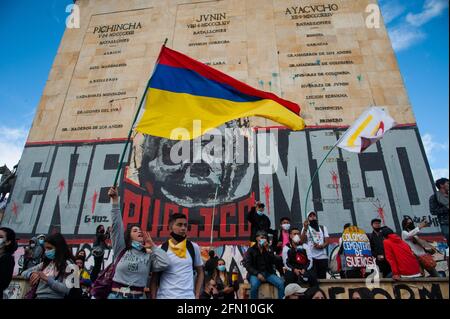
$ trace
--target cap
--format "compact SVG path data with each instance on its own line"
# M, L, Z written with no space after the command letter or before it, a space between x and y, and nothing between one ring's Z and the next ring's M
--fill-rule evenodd
M303 288L299 285L295 283L290 283L292 284L287 285L285 289L285 298L292 295L297 293L299 294L303 294L305 293L307 289L305 288Z
M371 225L375 222L380 222L381 224L382 220L378 218L375 218L371 220Z
M307 217L308 217L309 219L310 215L314 214L317 218L317 213L314 211L312 211L308 213Z

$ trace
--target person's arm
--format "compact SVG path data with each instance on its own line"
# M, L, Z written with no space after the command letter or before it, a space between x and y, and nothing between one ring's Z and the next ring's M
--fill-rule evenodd
M22 272L22 276L27 279L30 279L32 273L41 271L42 267L42 263L39 264L26 270Z
M202 288L202 287L204 280L204 273L203 266L201 265L195 267L197 274L195 286L195 295L196 299L199 299Z
M152 271L159 272L166 270L169 267L170 263L169 257L165 251L158 247L154 246L150 255L151 265L151 267Z
M0 259L0 293L2 293L9 285L11 281L14 269L14 261L8 260L10 258L5 257Z
M259 272L258 272L256 268L253 267L253 260L252 255L250 250L247 250L247 251L244 257L244 266L249 274L252 275L257 276Z
M284 245L282 252L282 258L284 266L289 270L291 270L291 269L288 265L288 257L289 247L285 246Z
M70 288L67 287L64 279L61 283L61 281L57 280L53 277L47 277L47 282L50 288L55 291L65 295L68 295L70 291Z
M160 273L156 272L153 272L151 276L150 285L150 292L152 300L157 298L157 292L159 284Z
M304 222L300 237L301 237L301 242L303 243L307 243L307 232L309 225L309 224L308 220L304 220L306 221Z
M256 223L255 222L256 212L256 208L254 205L250 210L247 216L247 221L248 221L252 224Z
M420 229L421 228L417 227L416 228L410 231L403 230L402 234L404 238L405 241L405 239L409 240L411 239L415 236L420 233Z
M112 205L111 213L112 223L111 234L112 242L112 246L114 253L114 258L119 255L119 254L125 247L124 233L124 229L121 212L120 212L118 195L117 188L110 188L108 194L111 199Z
M322 244L322 248L325 249L330 244L330 240L328 230L326 226L323 226L324 243Z

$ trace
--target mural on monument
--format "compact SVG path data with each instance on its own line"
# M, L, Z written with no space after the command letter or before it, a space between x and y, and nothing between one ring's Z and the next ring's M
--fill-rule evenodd
M342 130L323 130L295 132L284 130L260 130L255 134L244 136L237 134L234 146L244 143L246 150L254 149L256 163L251 162L252 156L244 156L245 161L238 163L239 154L231 155L229 163L171 163L168 159L172 142L152 137L135 140L129 168L121 186L124 223L138 223L158 241L164 240L170 234L167 228L169 215L175 211L189 215L191 237L202 243L210 243L214 209L214 243L244 243L248 240L249 230L246 215L256 199L265 202L268 215L274 228L281 216L290 216L294 224L299 225L304 217L303 207L306 191L318 163L337 139ZM393 129L382 141L372 146L363 155L334 150L314 181L308 209L318 210L320 222L327 225L331 234L341 233L343 224L350 222L368 231L372 217L381 217L387 225L399 232L403 214L418 218L427 217L434 227L427 228L426 233L439 233L436 217L429 215L428 200L433 191L430 172L415 129ZM18 169L18 179L1 225L14 228L23 239L39 233L60 231L69 238L89 238L94 234L97 224L110 224L110 206L107 191L112 182L124 144L116 142L87 144L33 145L26 147ZM205 154L212 150L210 139L202 142ZM267 173L267 163L274 167ZM190 156L196 155L191 147ZM214 203L216 189L218 199ZM269 146L273 152L267 153Z

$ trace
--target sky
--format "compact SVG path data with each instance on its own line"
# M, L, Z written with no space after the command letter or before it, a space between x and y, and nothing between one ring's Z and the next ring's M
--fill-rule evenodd
M432 171L435 178L449 177L449 82L449 37L448 0L379 0L381 11L385 21L413 109ZM6 164L11 168L19 160L52 64L65 29L65 20L69 14L66 10L67 5L72 4L72 0L0 0L0 37L2 44L0 57L0 165Z

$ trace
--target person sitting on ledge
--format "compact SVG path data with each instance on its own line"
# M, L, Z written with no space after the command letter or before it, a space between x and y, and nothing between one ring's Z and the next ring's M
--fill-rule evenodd
M384 227L381 231L384 238L384 247L386 258L389 263L392 270L392 279L397 280L401 278L414 278L421 277L421 271L419 263L413 252L408 244L404 241L388 227Z
M250 298L253 299L257 299L259 288L263 282L267 282L278 288L278 298L283 300L284 294L284 283L282 279L275 274L275 265L277 261L276 257L270 249L269 250L268 235L266 231L258 231L256 234L257 243L248 249L244 258L244 265L248 272L249 280L251 285Z

